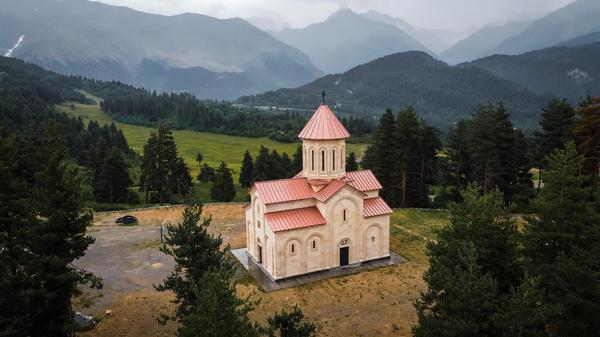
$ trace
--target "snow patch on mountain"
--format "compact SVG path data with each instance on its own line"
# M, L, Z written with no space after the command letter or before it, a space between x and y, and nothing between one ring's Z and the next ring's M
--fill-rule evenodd
M25 35L21 35L14 46L12 48L8 49L4 55L6 57L12 57L13 52L20 46L24 39Z

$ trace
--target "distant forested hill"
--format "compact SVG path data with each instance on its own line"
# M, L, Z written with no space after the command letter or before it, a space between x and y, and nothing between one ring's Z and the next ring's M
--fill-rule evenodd
M311 102L311 109L305 112L263 111L252 108L237 107L228 102L209 100L201 100L188 93L176 94L160 94L121 83L99 81L73 76L60 75L37 66L12 58L0 57L0 87L8 85L8 79L22 90L37 92L48 98L48 104L55 104L68 101L84 102L88 99L77 90L85 90L103 99L101 105L103 110L116 120L137 125L153 126L160 121L168 123L171 127L224 134L254 137L267 137L281 141L293 142L315 107L319 101L318 97ZM346 116L341 120L355 137L372 131L373 121Z
M589 94L597 96L600 92L600 42L570 47L554 47L530 52L516 56L496 55L484 58L472 62L461 64L463 68L473 67L480 68L494 75L511 81L539 94L550 94L571 99L575 101Z
M423 52L404 52L386 56L356 67L342 74L328 75L296 89L283 89L272 91L259 95L242 97L238 102L250 105L265 105L300 108L308 108L314 103L322 89L326 90L329 102L334 106L336 110L366 116L379 115L387 106L397 111L411 104L421 116L438 127L447 128L459 119L469 116L477 105L491 103L504 102L517 126L530 130L536 127L541 108L547 103L549 97L542 97L509 81L497 77L475 67L452 67L435 59Z
M152 90L163 91L191 92L202 98L229 99L274 88L300 85L316 78L322 74L302 52L281 42L240 18L220 19L198 14L185 14L169 16L145 13L124 7L107 5L98 1L78 0L49 1L45 0L1 0L0 12L0 55L17 57L63 74L73 74L104 80L117 80Z

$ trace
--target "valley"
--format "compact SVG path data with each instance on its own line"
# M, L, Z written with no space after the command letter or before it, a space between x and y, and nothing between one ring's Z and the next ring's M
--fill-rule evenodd
M234 182L237 186L243 153L248 149L254 158L262 145L272 150L277 150L281 155L284 151L290 156L294 154L298 144L277 142L266 137L260 137L256 138L233 136L189 130L172 130L179 154L184 159L194 178L199 174L199 168L196 159L197 152L201 152L204 158L203 162L213 167L217 167L222 160L233 170ZM81 117L86 124L91 120L95 120L101 125L113 123L113 119L101 110L99 103L100 98L86 93L86 97L94 99L96 104L85 104L74 102L64 103L57 106L57 110L75 117ZM142 155L144 145L154 128L115 122L116 126L123 131L129 145L137 154ZM366 148L366 144L348 144L348 151L353 151L360 157Z

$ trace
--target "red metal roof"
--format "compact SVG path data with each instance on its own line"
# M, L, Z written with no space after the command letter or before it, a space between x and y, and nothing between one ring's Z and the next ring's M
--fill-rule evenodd
M322 103L300 133L298 137L302 139L322 140L343 139L350 137L350 135L343 125L326 104Z
M391 214L393 211L381 197L376 197L374 198L364 199L363 216L366 217L378 216L379 215Z
M305 208L274 212L265 214L266 221L274 233L275 232L290 230L315 226L320 225L324 225L326 222L319 210L315 206Z
M346 185L346 183L342 181L338 180L332 180L328 185L324 187L316 193L315 192L314 198L322 202L324 202L339 191L342 188Z
M382 186L374 175L371 170L363 170L359 171L346 172L346 176L341 179L346 182L350 185L359 190L363 192L365 191L378 190L382 188Z
M254 186L258 191L262 199L263 203L268 204L313 198L314 192L308 183L306 178L294 178L290 179L286 179L256 182Z

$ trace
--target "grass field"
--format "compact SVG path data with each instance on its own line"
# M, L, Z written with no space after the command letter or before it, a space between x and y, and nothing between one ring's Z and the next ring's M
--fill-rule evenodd
M248 149L255 158L261 146L265 146L271 150L275 149L280 153L287 152L290 157L295 153L297 143L281 143L265 137L256 138L232 136L187 130L174 130L173 133L179 154L185 161L191 170L194 178L198 175L199 169L195 159L198 152L203 154L204 162L213 167L217 167L221 161L225 161L232 170L236 184L239 173L244 152ZM86 123L94 119L101 124L107 124L113 121L108 115L103 112L98 104L90 104L69 103L57 106L57 110L61 111L73 116L81 117ZM153 128L115 122L118 128L122 129L130 147L138 153L142 154L144 146ZM360 157L364 151L366 144L347 144L348 152L353 151ZM87 96L99 102L98 98L86 93Z
M414 209L394 210L390 222L390 249L407 258L407 262L401 264L311 283L267 293L259 289L252 277L244 276L237 286L238 294L243 297L250 295L256 300L260 300L250 317L261 322L276 311L299 304L308 319L317 324L319 336L411 336L411 326L417 321L413 302L427 286L421 277L429 265L425 253L426 238L435 240L435 229L448 225L449 217L448 211ZM115 268L130 263L132 270L117 274L115 278L106 277L105 289L123 287L106 306L96 307L100 321L95 329L77 335L86 337L131 336L173 336L177 326L172 322L166 326L159 325L155 320L160 313L173 311L172 294L155 292L149 279L154 275L156 284L162 275L156 275L147 261L149 256L158 256L157 241L149 242L137 235L127 235L127 233L157 225L166 220L177 222L181 220L181 208L167 208L140 210L132 213L139 219L138 228L114 226L114 219L125 213L108 213L96 214L92 233L100 237L106 234L125 239L126 243L118 249L142 260L124 258L113 248L106 250L110 256L94 256L98 262L117 256ZM208 205L204 212L213 214L213 220L208 230L214 234L221 234L226 242L235 248L245 246L244 212L239 205ZM135 279L136 289L128 289L126 280L136 275L142 279ZM111 236L104 236L103 242L95 242L100 246L113 241ZM112 316L103 315L106 308L112 309ZM90 270L95 270L81 261L81 266ZM104 275L115 271L100 269ZM83 308L86 313L91 311Z

